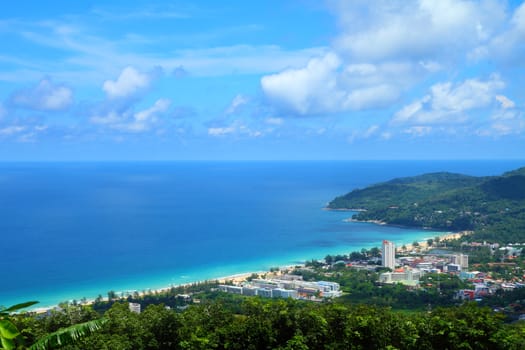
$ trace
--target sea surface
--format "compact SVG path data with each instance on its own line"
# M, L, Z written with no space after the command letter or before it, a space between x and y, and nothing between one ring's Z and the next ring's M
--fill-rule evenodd
M474 175L496 175L525 165L525 161L352 161L268 162L150 162L114 163L0 163L0 305L8 306L22 301L40 300L39 306L49 306L68 300L106 296L108 291L141 291L240 273L265 270L271 267L301 263L310 259L378 246L386 239L402 244L433 237L439 233L421 230L407 229L344 221L351 213L322 210L330 200L351 190L393 178L438 171L448 171Z

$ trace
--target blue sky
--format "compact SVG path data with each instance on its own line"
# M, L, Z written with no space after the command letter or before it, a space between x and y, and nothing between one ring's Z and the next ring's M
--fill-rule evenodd
M355 1L334 0L244 1L58 1L48 2L20 0L3 4L0 21L0 160L124 160L393 159L442 159L525 158L525 4L518 1L403 0Z

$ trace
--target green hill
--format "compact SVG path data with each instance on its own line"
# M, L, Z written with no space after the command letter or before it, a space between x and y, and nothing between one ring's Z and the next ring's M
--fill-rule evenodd
M361 189L357 189L330 202L327 208L336 209L364 209L353 217L358 220L378 220L390 224L458 231L463 230L475 230L474 238L502 242L525 242L525 167L494 177L476 177L443 172L396 179Z

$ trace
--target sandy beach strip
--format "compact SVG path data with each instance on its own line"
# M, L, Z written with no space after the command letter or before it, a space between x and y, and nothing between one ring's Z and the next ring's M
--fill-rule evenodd
M440 242L455 240L460 238L466 235L469 235L473 233L473 231L460 231L458 232L446 232L440 235L436 235L435 237L429 237L429 239L435 240L435 238L439 238ZM417 249L422 252L429 250L428 240L418 241L418 247L414 247L414 243L405 244L406 251L413 251ZM402 251L401 247L396 247L396 250Z

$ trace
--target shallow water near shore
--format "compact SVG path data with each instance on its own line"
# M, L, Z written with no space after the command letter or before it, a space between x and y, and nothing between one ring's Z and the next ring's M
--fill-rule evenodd
M127 291L152 289L251 271L261 271L274 266L291 265L315 258L378 246L384 238L401 244L432 237L440 233L345 221L351 214L347 212L322 210L328 201L351 190L396 177L439 171L448 171L476 175L495 175L524 165L524 161L432 161L319 161L315 162L148 162L124 163L0 163L0 225L2 253L0 263L3 273L0 283L0 306L30 300L40 300L39 306L48 306L67 300L105 296L108 290Z

